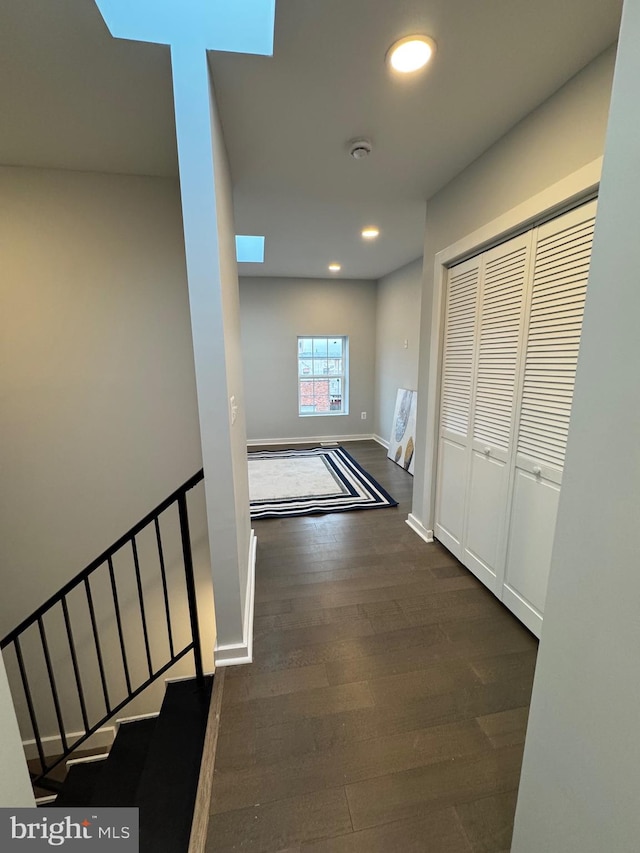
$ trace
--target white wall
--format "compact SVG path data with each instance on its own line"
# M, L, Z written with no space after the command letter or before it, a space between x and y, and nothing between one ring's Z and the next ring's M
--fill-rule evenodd
M0 521L0 637L9 631L202 466L178 187L175 180L14 168L0 168L0 227L3 237L0 325L0 467L2 474ZM193 507L192 533L203 598L208 604L204 627L208 668L212 666L215 625L212 615L209 552L201 486L189 499ZM116 564L124 614L135 608L135 593L124 577L133 577L130 553ZM165 557L176 584L181 584L179 541L170 521L165 531ZM163 608L157 578L148 577L142 560L149 621L155 622L156 607ZM38 693L36 700L45 715L44 737L56 732L51 705ZM138 636L137 653L131 653L131 669L144 677L142 645ZM99 617L110 596L101 581L94 589ZM137 711L156 709L161 690L136 702ZM15 696L24 737L31 738L23 698ZM77 633L78 648L88 653L90 631L85 622ZM67 732L79 730L77 707L65 719ZM183 606L178 604L175 615L182 629L187 621ZM6 670L15 678L15 659L8 653ZM140 541L141 557L148 547L152 561L152 544ZM181 671L193 671L190 658ZM60 646L51 642L57 661Z
M417 389L420 335L420 313L423 263L421 258L380 279L377 288L375 383L375 400L374 433L387 442L391 433L397 388Z
M0 466L2 473L0 539L3 591L0 601L0 635L9 630L201 466L191 338L177 184L172 180L0 167L0 227L3 239L0 382Z
M572 416L543 629L531 707L512 850L516 853L603 853L631 853L638 850L640 834L638 787L640 761L638 651L640 647L640 544L636 531L640 510L640 386L638 382L640 293L637 274L640 267L640 171L637 166L640 143L640 0L628 0L625 4L600 194Z
M33 794L20 738L13 705L5 671L2 655L0 655L0 766L2 770L0 777L0 807L31 807L35 805Z
M247 431L249 440L265 440L344 436L371 435L373 430L376 317L376 284L369 281L253 278L242 278L240 284L241 323L247 405ZM297 389L297 336L349 335L349 415L299 417ZM360 419L362 411L367 412L367 420Z
M425 529L433 529L433 497L429 480L436 460L425 456L426 404L429 388L429 352L432 316L433 280L435 254L602 155L607 121L615 53L612 47L598 57L537 109L530 114L451 182L428 201L425 239L424 274L421 319L417 434L413 513Z

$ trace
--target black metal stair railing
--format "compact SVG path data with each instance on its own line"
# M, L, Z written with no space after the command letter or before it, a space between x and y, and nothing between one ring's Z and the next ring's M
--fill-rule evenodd
M201 469L141 520L0 641L0 649L9 663L13 652L13 661L33 734L41 771L31 773L33 783L45 789L57 791L60 784L46 776L133 699L189 653L193 652L196 677L203 680L203 669L187 493L205 477ZM176 633L171 604L160 517L169 510L177 511L180 559L189 618L187 642L176 649ZM143 582L138 544L140 533L151 530L156 550L157 582L161 588L162 607L154 609L152 621L154 632L162 631L169 653L158 663L151 647L148 606L145 600L145 589L149 584L149 572ZM114 665L111 654L106 662L101 633L103 617L97 612L95 588L99 577L102 590L108 590L109 608L114 617L120 666L125 686L124 694L113 698L108 672ZM34 696L34 686L40 691L42 674L50 692L53 714L61 748L52 759L45 754L40 716ZM70 682L82 729L70 741L65 724L65 710L59 686L61 647L65 658L67 694ZM113 559L127 550L135 578L131 583L136 592L126 601L126 622ZM142 678L135 678L131 666L131 653L137 653L127 635L133 613L141 630L145 673ZM85 652L88 643L96 669L87 676L87 666L81 666L80 654ZM81 603L85 622L89 624L89 632L82 631L73 622L79 611L78 599ZM99 694L98 712L90 713L87 690L91 690L91 704L96 705L95 686ZM47 619L51 625L56 619L60 629L54 632L55 655L52 651L51 627L47 628ZM29 636L30 654L25 654L24 645L27 632ZM37 665L33 664L33 643L38 647ZM79 648L79 634L86 642Z

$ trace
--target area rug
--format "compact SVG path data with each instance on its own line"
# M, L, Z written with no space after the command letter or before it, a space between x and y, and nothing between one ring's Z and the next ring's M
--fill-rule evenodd
M341 447L319 447L314 449L257 452L248 454L251 517L255 519L273 517L297 516L318 513L327 513L397 506L397 502Z

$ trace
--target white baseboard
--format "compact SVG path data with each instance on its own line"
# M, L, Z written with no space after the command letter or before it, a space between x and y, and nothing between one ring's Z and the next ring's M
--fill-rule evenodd
M255 589L255 578L257 547L257 538L252 528L249 552L247 587L244 614L243 639L241 643L216 646L214 650L214 658L216 667L252 663L253 647L253 632Z
M373 434L372 439L381 445L386 449L388 450L389 448L389 441L384 439L380 436L376 434Z
M258 439L253 439L247 440L247 446L295 445L298 444L317 444L329 442L337 442L362 441L375 439L374 434L358 434L356 435L332 435L280 438Z
M108 726L100 729L77 748L84 749L96 749L111 748L115 735L115 726ZM42 737L42 746L45 756L59 755L63 752L62 743L60 735ZM22 742L27 760L39 758L35 739L29 739ZM83 736L85 732L67 732L66 736L67 742L71 744Z
M433 532L434 531L426 529L418 519L411 512L405 521L411 529L427 543L431 543L434 541Z

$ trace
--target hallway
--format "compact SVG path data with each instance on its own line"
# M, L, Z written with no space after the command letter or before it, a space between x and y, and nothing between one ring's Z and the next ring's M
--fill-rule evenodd
M344 444L350 453L400 502L398 508L255 522L258 545L253 665L226 669L207 852L218 853L239 850L255 853L463 853L498 853L509 850L537 641L517 620L439 544L426 544L404 524L411 507L412 477L386 458L386 451L372 440Z

